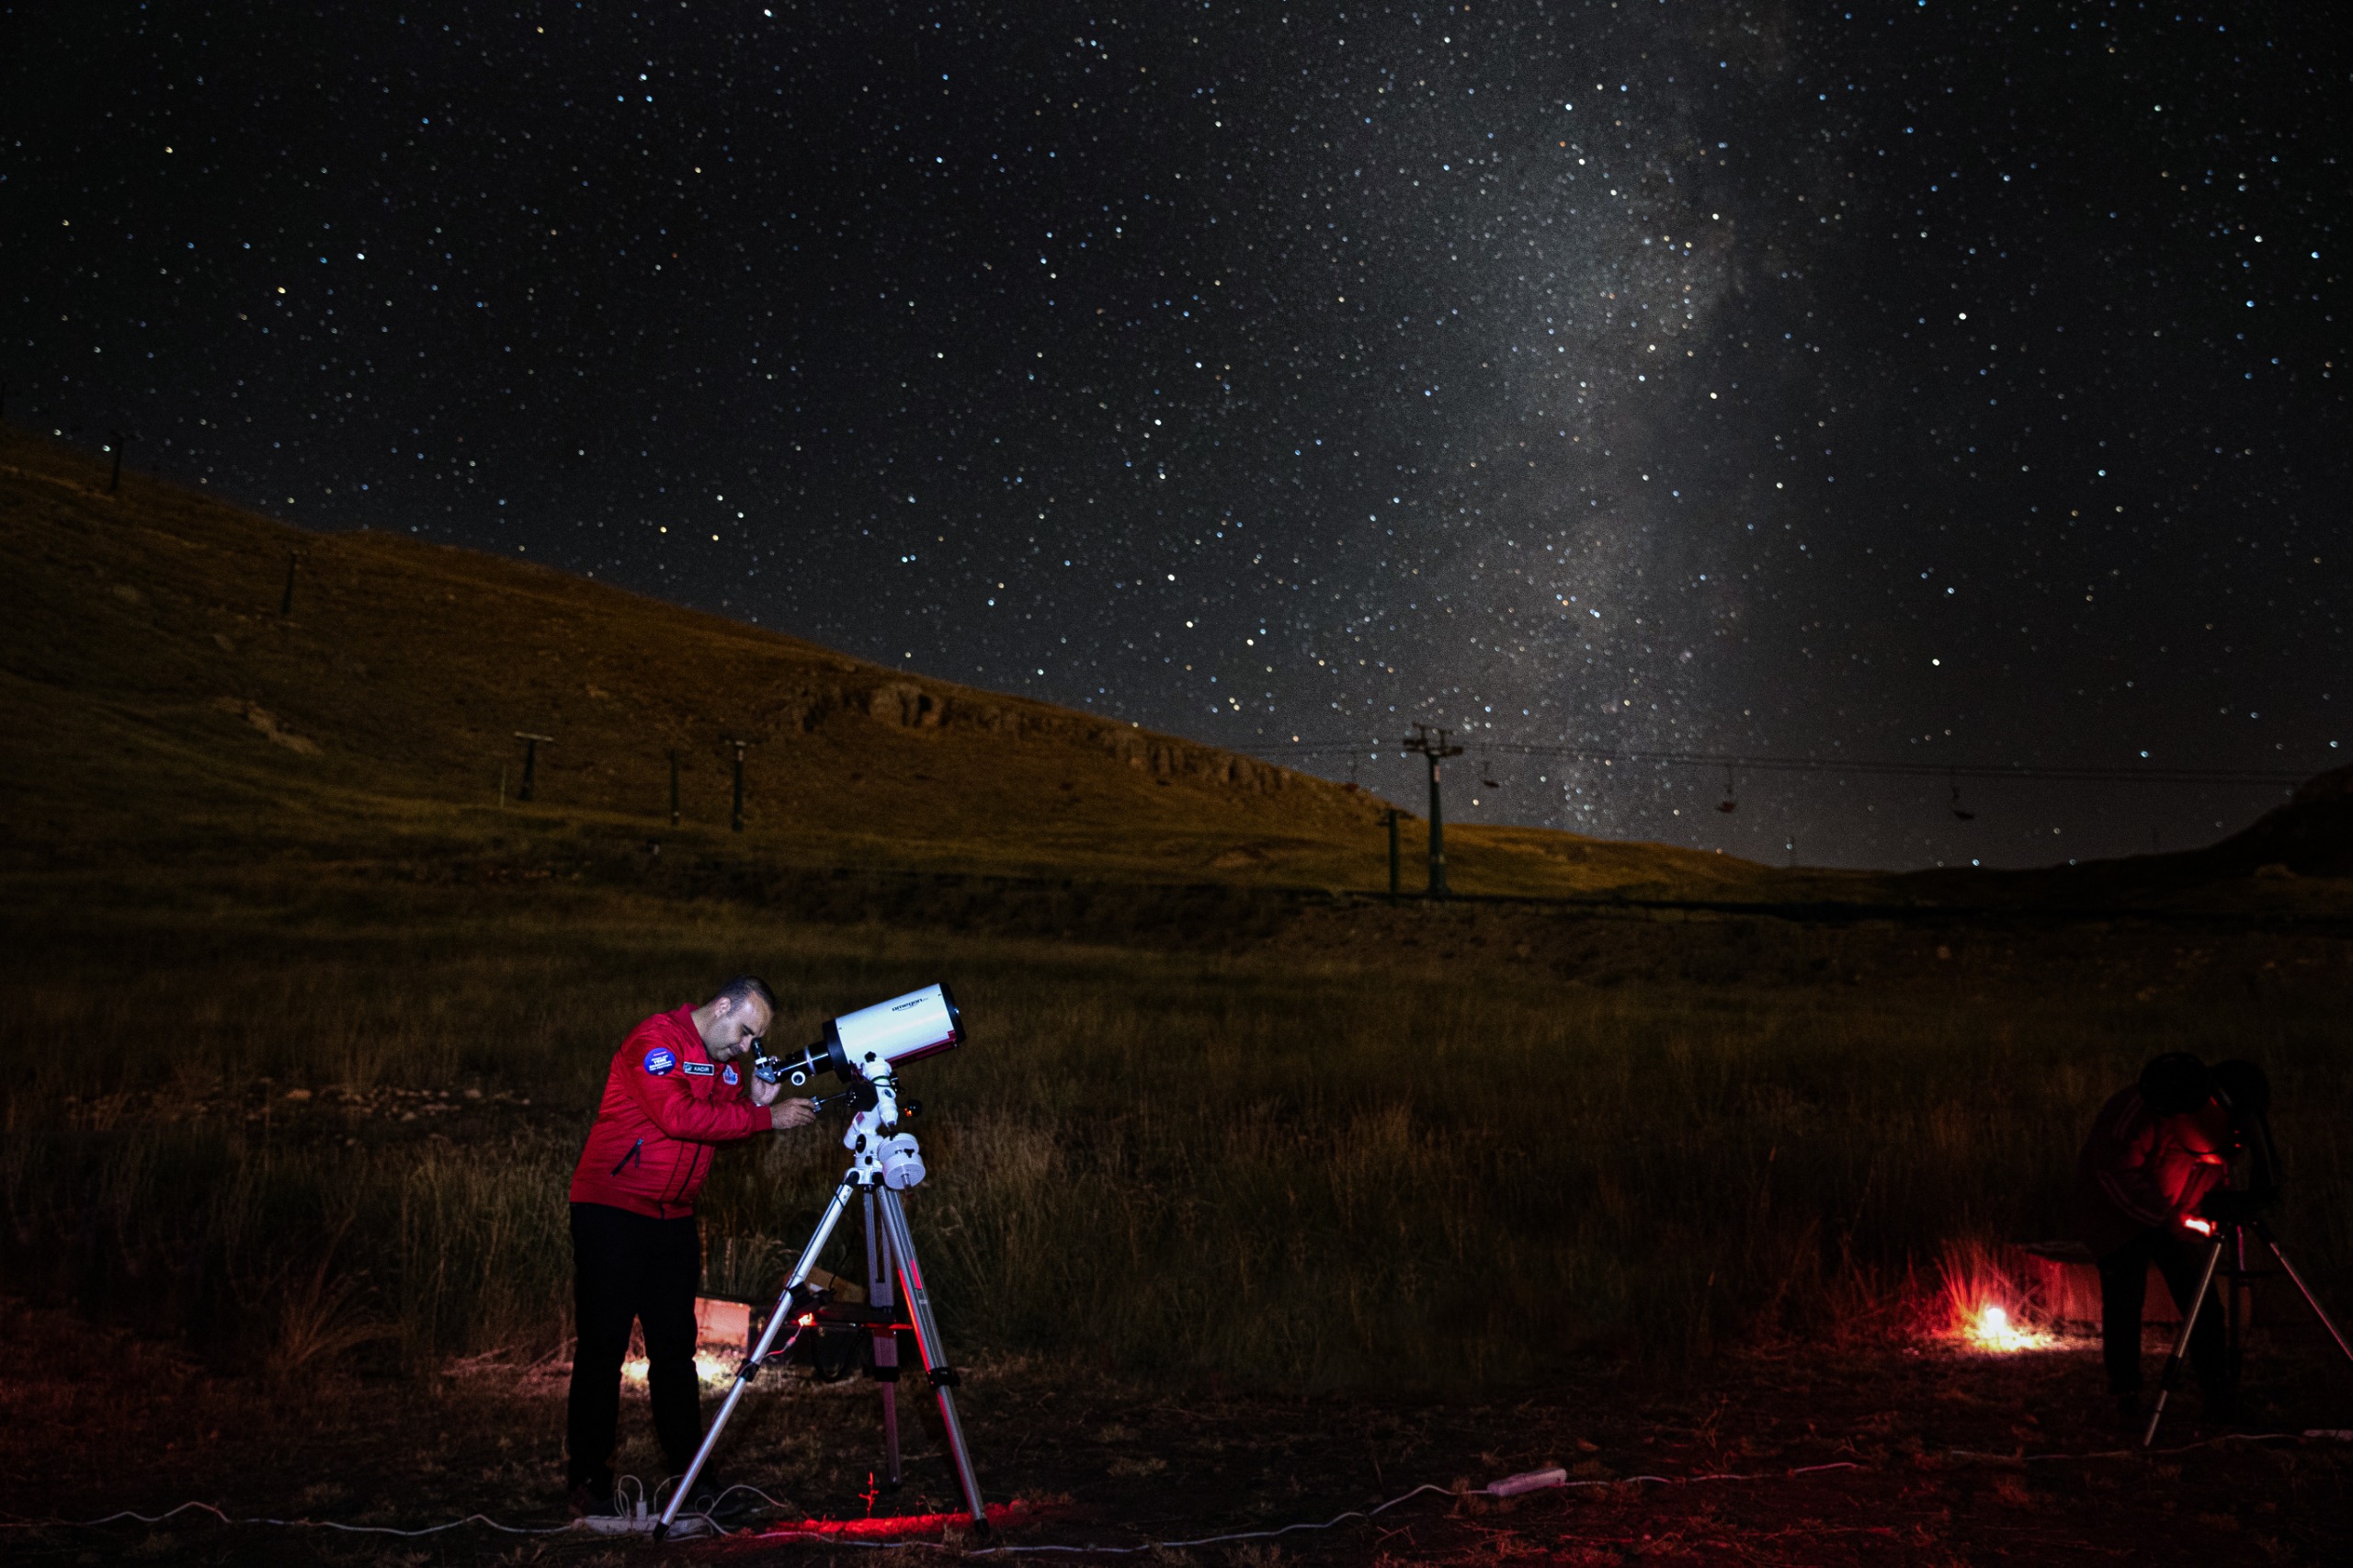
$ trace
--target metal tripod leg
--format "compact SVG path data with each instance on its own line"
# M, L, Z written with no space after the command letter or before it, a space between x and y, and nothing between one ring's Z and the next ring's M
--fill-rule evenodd
M876 1205L904 1286L907 1307L926 1375L934 1387L958 1481L976 1532L988 1529L984 1506L954 1402L953 1388L958 1380L954 1369L948 1363L899 1194L885 1187L875 1194Z
M841 1183L797 1260L759 1340L738 1370L724 1401L684 1476L680 1477L652 1536L657 1541L665 1539L749 1383L771 1350L774 1341L794 1316L794 1296L805 1281L847 1206L857 1184L847 1176Z
M2234 1387L2243 1378L2247 1328L2252 1311L2252 1289L2245 1223L2234 1223L2228 1227L2230 1267L2221 1271L2225 1279L2226 1322L2226 1369Z
M2345 1334L2325 1310L2314 1293L2289 1258L2266 1222L2258 1218L2251 1222L2257 1234L2264 1242L2339 1348L2349 1359L2353 1359L2353 1344L2349 1344Z
M2178 1386L2193 1334L2200 1311L2208 1300L2225 1245L2225 1238L2219 1236L2212 1242L2197 1288L2185 1309L2181 1329L2161 1376L2158 1392L2141 1445L2145 1449L2154 1444L2170 1392Z
M883 1426L887 1487L897 1489L904 1483L896 1392L899 1372L897 1334L886 1322L870 1336L870 1371L880 1389ZM873 1189L868 1188L863 1195L869 1296L869 1306L885 1312L893 1304L892 1284L893 1260L888 1238L879 1225Z

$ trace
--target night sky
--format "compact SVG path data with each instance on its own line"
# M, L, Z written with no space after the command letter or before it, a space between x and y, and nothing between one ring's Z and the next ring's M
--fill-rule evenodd
M6 416L97 448L120 429L139 467L313 528L397 529L546 562L945 678L1028 693L1359 779L1419 809L1421 771L1394 750L1410 720L1449 724L1472 749L1449 773L1449 814L1705 845L1780 864L2035 863L2206 842L2279 798L2278 789L1885 778L1597 764L1484 745L2050 766L2320 769L2352 760L2345 243L2352 52L2318 6L1598 4L1379 6L455 6L18 5L6 9Z

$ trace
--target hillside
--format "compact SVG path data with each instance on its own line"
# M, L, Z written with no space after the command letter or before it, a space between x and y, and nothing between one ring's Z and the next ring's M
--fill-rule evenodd
M2317 776L2302 786L2287 803L2271 811L2245 829L2197 856L2218 874L2341 878L2353 877L2353 765Z
M1243 756L1066 709L910 675L540 566L384 533L314 534L134 474L112 495L97 461L11 430L0 434L0 706L17 742L0 766L13 803L0 852L19 868L243 858L262 848L334 858L461 857L517 835L568 834L654 847L682 836L704 853L793 864L1378 890L1386 885L1385 801ZM1462 891L1541 894L1630 892L1750 898L1779 874L1718 855L1522 829L1472 827L1449 835L1453 880ZM746 743L745 832L728 833L734 740ZM554 737L537 751L535 801L523 805L521 731ZM682 826L670 829L670 754L678 755ZM1418 826L1407 826L1407 887L1420 885Z

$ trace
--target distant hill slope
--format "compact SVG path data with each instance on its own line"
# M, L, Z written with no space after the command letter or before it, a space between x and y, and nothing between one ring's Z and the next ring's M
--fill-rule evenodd
M659 838L669 834L670 753L677 754L685 833L733 852L824 864L1377 889L1386 884L1385 803L1329 781L1098 716L911 675L536 565L388 534L310 534L203 495L132 475L112 494L89 458L16 431L0 431L0 715L13 739L0 767L12 801L0 849L17 867L233 856L267 844L326 857L450 852L516 827L566 822ZM1468 827L1449 831L1449 863L1462 890L1552 895L1620 891L1755 898L1782 874L1719 855L1524 829ZM727 834L734 740L746 743L746 833ZM554 737L538 749L536 801L520 806L523 731ZM1419 887L1420 830L1407 829L1407 888ZM290 557L295 561L291 613L280 614Z
M2267 813L2249 827L2196 856L2224 873L2256 874L2277 867L2302 877L2353 877L2353 765L2319 775L2300 787L2289 802Z

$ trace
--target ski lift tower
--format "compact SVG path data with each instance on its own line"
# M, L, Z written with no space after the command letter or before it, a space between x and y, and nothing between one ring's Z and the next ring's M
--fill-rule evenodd
M1440 766L1443 759L1462 755L1464 747L1449 744L1450 732L1442 728L1434 732L1428 726L1418 722L1414 725L1415 734L1401 742L1406 755L1422 755L1427 763L1429 780L1428 876L1427 897L1443 900L1449 896L1443 842L1443 825L1440 790Z

